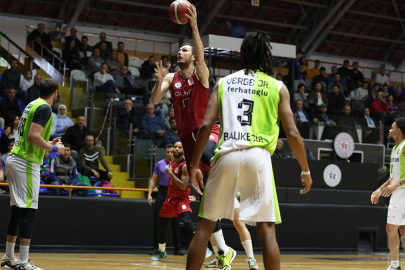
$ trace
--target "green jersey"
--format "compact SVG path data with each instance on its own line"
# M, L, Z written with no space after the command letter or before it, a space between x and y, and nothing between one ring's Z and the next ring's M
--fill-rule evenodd
M390 168L390 184L393 184L399 181L405 177L405 160L402 150L403 152L403 148L405 145L405 140L400 143L400 144L393 147L391 155ZM399 188L404 188L404 185Z
M219 82L218 97L221 125L220 138L216 152L215 158L232 151L240 150L255 147L266 148L272 155L275 150L279 133L279 119L278 108L280 99L279 92L283 83L262 72L249 72L247 76L244 69L224 78Z
M12 153L19 156L24 159L30 162L37 163L42 163L43 158L45 150L41 148L37 147L28 141L28 136L30 129L32 123L36 123L44 127L44 129L41 134L41 137L48 142L52 127L52 119L51 115L52 111L51 108L45 100L38 98L27 105L20 120L20 124L19 124Z

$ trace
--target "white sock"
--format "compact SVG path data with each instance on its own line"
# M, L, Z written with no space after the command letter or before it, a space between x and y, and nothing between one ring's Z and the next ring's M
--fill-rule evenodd
M159 248L161 252L165 252L165 248L166 244L165 243L161 244L159 242Z
M27 263L29 258L29 250L30 246L24 246L20 245L19 250L19 260L23 263Z
M391 266L394 268L398 268L399 266L399 260L393 261L392 259L391 261Z
M248 258L252 257L253 259L254 257L252 244L252 240L247 240L243 242L242 243L242 244L244 248Z
M6 242L6 254L9 258L13 258L15 257L14 253L15 243L10 242Z
M222 230L220 230L214 233L213 234L215 241L217 244L218 249L224 252L224 255L227 255L229 251L229 247L226 244L223 235Z
M216 246L212 246L215 254L217 258L219 256L218 251L218 247Z

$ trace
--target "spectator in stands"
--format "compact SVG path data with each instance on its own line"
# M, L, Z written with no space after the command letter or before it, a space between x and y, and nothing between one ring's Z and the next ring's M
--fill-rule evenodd
M351 91L361 86L364 80L364 77L362 73L358 69L359 65L358 62L353 62L353 66L352 70L349 71L347 78L347 86L349 91Z
M163 139L164 145L173 144L179 141L181 141L178 135L176 122L174 117L173 117L169 120L170 122L170 130L166 131L164 134Z
M325 93L322 92L322 86L321 82L319 82L315 84L315 90L310 91L309 96L308 94L308 99L312 101L312 106L315 110L317 112L321 111L320 110L320 106L323 104L328 104L328 100Z
M107 58L106 63L108 67L109 71L109 72L113 77L121 74L121 69L122 65L120 61L117 58L117 51L115 50L113 50L109 58Z
M100 49L101 49L101 46L103 42L105 42L107 46L106 48L108 52L111 52L113 49L112 42L107 41L107 37L105 32L102 32L99 34L100 42L99 42L94 46L96 47Z
M380 91L380 85L378 83L374 83L376 84L373 84L372 88L371 88L369 96L371 100L373 100L377 98L378 91L379 93Z
M171 102L169 98L170 94L171 93L166 93L159 103L155 108L155 115L159 116L162 120L163 122L168 113L169 107L171 104ZM151 104L151 101L150 102Z
M9 141L11 139L15 139L17 136L18 127L20 123L20 116L16 115L17 116L11 116L9 119L8 127L6 129L4 133L4 135L8 137Z
M340 92L338 84L334 84L333 87L333 91L328 97L328 104L329 110L333 115L337 115L342 113L345 105L345 99L342 93Z
M163 122L167 129L168 131L171 127L170 122L170 118L174 117L174 109L173 107L169 107L168 116L166 116Z
M17 90L11 88L9 90L8 88L7 96L3 98L0 102L0 117L4 118L5 119L9 119L9 117L21 116L21 112L20 107L17 100L15 98Z
M369 93L368 88L369 84L368 81L364 81L361 86L362 87L358 87L355 91L355 100L364 100L364 101L369 99Z
M107 64L103 63L102 65L101 63L100 71L94 74L94 80L93 85L97 87L97 91L99 92L106 93L120 93L119 88L119 87L115 82L111 74L107 73L108 68Z
M65 49L69 47L71 43L69 42L72 40L76 41L75 42L75 49L79 50L79 49L82 45L80 41L77 37L77 30L76 28L72 28L70 31L70 36L66 36L65 39Z
M384 85L382 89L383 97L385 100L388 100L388 96L393 93L392 92L392 91L389 90L389 86L388 85Z
M92 47L88 45L88 38L87 36L83 36L82 39L82 45L79 47L80 59L81 70L87 70L88 60L91 56L92 58L93 49Z
M296 117L297 121L296 124L298 129L300 133L303 137L309 138L309 132L310 126L308 113L304 110L302 100L297 100L295 103L295 108L292 108L292 111L297 118Z
M0 161L1 159L3 166L4 164L4 169L6 169L5 168L7 157L11 152L11 151L13 148L15 140L14 138L10 139L9 140L9 141L7 145L7 149L0 157ZM4 171L5 181L6 179L6 171L4 170Z
M303 102L304 106L304 108L308 109L309 108L309 104L307 99L307 95L305 95L306 86L302 84L298 86L298 89L296 93L295 93L293 97L293 101L296 102L297 100L301 100Z
M383 99L382 94L381 92L378 92L377 97L371 104L370 107L371 116L382 121L384 124L388 111L389 111L388 108L387 102Z
M390 85L389 77L386 75L386 71L385 67L381 66L379 70L379 73L377 73L374 79L374 83L377 83L381 85Z
M24 104L27 104L27 92L25 91L19 90L20 86L21 76L20 72L18 70L18 64L19 64L17 60L11 60L10 63L10 69L5 70L2 75L1 84L1 92L0 96L5 97L7 93L8 89L12 88L16 90L16 98L21 100Z
M276 149L273 154L273 156L277 158L281 158L285 159L290 158L290 157L286 155L286 153L282 150L283 146L283 141L279 139L277 142Z
M40 94L40 89L39 87L42 81L42 77L40 74L36 74L34 78L34 84L28 89L27 94L27 104L28 104L35 100L39 98Z
M319 70L320 62L321 61L317 60L314 63L314 68L310 69L309 72L308 76L306 76L310 79L313 79L320 74L320 68Z
M344 59L343 66L338 69L337 72L340 75L344 82L346 81L349 75L350 70L349 67L350 63L349 60L345 60ZM343 85L345 85L344 83Z
M92 135L92 134L91 130L87 127L85 126L86 120L85 116L79 116L77 119L77 124L69 128L68 129L65 134L62 138L63 143L67 143L71 145L72 158L73 157L77 162L79 159L78 153L84 146L84 140L87 135Z
M72 39L62 52L62 57L64 61L65 59L66 65L66 67L71 70L75 69L79 69L81 68L80 63L80 53L78 48L75 44L75 40L73 39Z
M307 58L304 55L302 58L301 56L300 63L300 69L301 75L304 81L308 76L310 71L311 70L309 70Z
M349 105L345 105L343 110L343 114L338 117L337 122L338 125L341 126L352 128L354 128L356 124L354 119L352 115L351 114L351 108Z
M118 42L117 58L120 62L122 66L127 66L128 68L129 62L128 54L124 52L125 48L125 44L122 42Z
M99 71L102 64L105 63L104 58L103 60L100 56L100 50L97 48L93 48L93 55L88 60L87 68L89 77L91 78L91 76L95 73Z
M131 122L133 125L132 129L133 133L135 136L142 135L146 135L144 131L145 130L141 130L142 128L141 124L138 120L138 118L132 105L132 100L127 98L124 102L124 107L119 109L117 112L119 122L121 131L123 136L128 137L129 135L129 130Z
M113 177L112 171L109 168L105 160L102 152L100 148L96 147L94 144L94 138L91 134L85 137L85 146L80 150L79 154L81 167L81 171L82 175L88 176L89 178L94 176L96 179L101 180L110 181ZM103 167L104 167L105 171L99 169L99 160ZM89 180L92 182L98 182L91 179Z
M141 117L141 124L143 129L146 130L151 139L151 140L155 141L157 137L161 138L164 134L166 129L164 125L163 124L162 119L154 114L155 109L153 104L149 103L146 107L146 114Z
M125 94L128 95L140 95L144 97L146 96L146 90L143 86L139 87L135 82L132 76L128 75L128 67L124 65L124 66L121 67L121 70L119 75L114 76L115 83L116 83L118 87L120 92Z
M405 102L405 98L404 97L401 93L402 93L402 88L399 86L395 88L395 94L393 95L394 101L394 102L399 103L403 103Z
M104 61L108 61L107 60L109 57L112 51L109 51L107 48L107 43L105 42L101 42L101 44L99 48L100 50L100 56Z
M338 74L338 70L336 66L332 66L331 71L332 73L327 77L328 85L329 83L334 81L334 76L337 72ZM343 80L341 76L339 81L342 86L345 85Z
M169 60L167 56L162 56L161 58L162 64L162 66L165 70L169 64ZM204 59L206 60L204 60L207 66L208 69L208 63L207 65L208 60Z
M315 86L319 81L322 85L322 91L323 93L328 85L328 81L326 77L325 79L325 75L326 69L323 67L322 66L319 70L319 75L315 76L312 82L312 89L315 89Z
M397 105L394 101L393 95L390 94L388 97L387 102L388 110L388 114L395 115L395 116L399 116L400 111L399 110L399 109Z
M311 151L309 150L311 149L305 148L304 148L305 150L305 152L307 160L315 160L315 159ZM291 159L296 159L295 155L294 154L292 150L291 152ZM303 144L304 146L305 147L305 138L302 138L303 142Z
M67 109L65 105L61 105L58 107L57 122L57 123L55 135L57 137L61 137L65 134L69 127L71 127L75 124L73 122L66 114Z
M329 83L328 86L328 88L326 94L328 95L332 93L333 91L333 86L336 85L338 86L339 90L339 91L343 96L344 92L344 87L340 82L340 74L336 73L335 75L334 73L334 81Z
M90 186L86 183L82 182L78 182L78 178L77 167L76 163L74 159L70 157L71 153L71 149L70 144L64 143L65 148L65 152L59 156L52 159L50 165L50 171L48 180L49 184L53 185L57 185L66 186L62 189L52 188L51 191L51 195L56 196L60 196L60 192L63 190L68 191L67 185L68 186ZM83 189L78 191L80 192L82 197L86 197L88 194L88 189Z
M336 123L333 120L330 114L327 113L327 104L321 104L320 107L320 113L315 115L314 119L313 117L313 121L316 125L318 122L322 122L326 124L327 125L334 125L335 127Z
M296 53L296 59L293 60L289 62L289 72L288 74L291 79L292 77L292 72L294 71L294 91L295 93L298 89L298 86L301 84L305 84L305 82L302 77L301 75L300 60L303 55L303 53L301 50L297 50Z
M150 79L155 77L155 74L154 76L156 65L155 60L155 56L151 55L148 60L143 63L140 72L143 77L147 79Z
M363 116L358 118L356 121L362 128L363 143L379 143L378 140L379 131L376 129L377 125L377 124L370 116L370 109L368 108L364 108L363 111Z
M29 40L35 40L42 43L45 47L51 51L53 50L53 49L50 37L46 32L45 34L45 26L43 23L39 23L37 29L32 31L27 38ZM34 50L37 54L41 55L41 45L36 42L34 42ZM51 59L52 55L45 49L43 49L43 57L46 58Z
M25 91L27 91L34 83L34 81L32 77L32 71L30 70L26 70L25 75L21 83L21 89Z
M281 81L283 81L283 75L281 73L277 73L276 78L276 80Z

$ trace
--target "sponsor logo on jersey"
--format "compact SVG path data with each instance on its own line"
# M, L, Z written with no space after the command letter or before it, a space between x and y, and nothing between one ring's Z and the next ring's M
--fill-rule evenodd
M268 96L268 91L262 90L264 89L258 90L253 90L249 88L244 88L238 87L234 88L230 86L228 86L227 92L240 93L256 95L260 97L261 96Z
M330 187L335 187L340 183L342 176L340 168L337 165L333 164L329 164L324 170L323 176L324 178L325 183Z
M182 205L182 209L185 210L187 208L186 205Z
M188 80L188 83L190 86L194 84L194 82L193 78L190 77Z
M184 92L177 92L176 91L175 96L182 96L183 97L191 95L193 89L188 90L190 91Z
M175 170L175 173L178 173L179 169L178 166Z
M264 142L262 136L250 133L233 132L229 133L228 132L224 132L223 136L225 141L234 139L232 140L252 141L255 142Z
M182 86L181 82L177 82L176 84L175 82L175 87L176 89L180 89Z
M399 162L399 158L393 158L392 157L391 162Z

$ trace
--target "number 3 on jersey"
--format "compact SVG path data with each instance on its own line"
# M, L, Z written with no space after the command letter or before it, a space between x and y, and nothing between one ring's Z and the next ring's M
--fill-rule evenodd
M254 105L254 101L243 99L238 105L238 109L244 109L244 106L248 106L247 110L244 110L242 116L237 116L237 120L240 122L241 126L245 126L247 125L251 126L252 122L252 114Z

